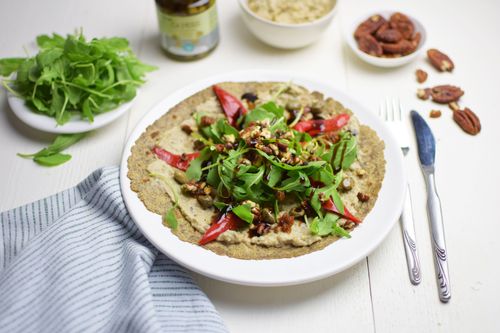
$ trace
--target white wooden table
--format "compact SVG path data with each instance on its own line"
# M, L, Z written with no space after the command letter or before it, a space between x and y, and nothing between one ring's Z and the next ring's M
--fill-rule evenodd
M264 289L231 285L194 274L195 278L214 303L232 332L474 332L500 332L500 307L497 303L500 296L500 218L498 213L500 194L499 148L500 136L499 80L500 76L500 48L498 44L500 2L494 0L477 2L463 1L344 1L340 13L321 40L308 48L292 51L277 50L261 44L246 30L240 18L237 2L233 0L218 0L221 30L221 42L217 50L207 58L196 62L180 63L166 58L159 48L154 1L120 0L50 1L19 0L0 2L0 57L23 56L23 45L30 46L37 34L56 32L64 34L82 26L87 36L126 36L143 61L159 66L159 70L150 75L130 114L96 132L69 149L74 160L58 168L44 168L15 156L17 152L32 152L47 145L53 137L31 129L17 120L7 105L4 92L0 93L0 211L38 199L74 185L96 168L119 163L124 143L139 119L156 103L169 93L196 80L227 71L256 68L281 70L315 76L351 93L375 112L382 97L399 96L406 106L426 113L436 105L416 99L415 68L423 68L430 73L428 84L455 83L466 91L461 104L471 107L482 118L483 130L479 136L471 137L461 132L451 119L451 112L444 106L442 118L429 121L437 139L437 183L443 205L453 298L446 306L438 301L425 206L425 190L413 143L407 164L415 213L417 235L423 271L423 281L418 287L412 286L408 280L400 227L396 226L380 247L365 260L336 276L301 286ZM437 74L423 58L405 67L384 71L362 63L344 45L341 30L342 22L369 10L398 8L419 17L428 29L429 47L437 47L449 53L457 64L454 73Z

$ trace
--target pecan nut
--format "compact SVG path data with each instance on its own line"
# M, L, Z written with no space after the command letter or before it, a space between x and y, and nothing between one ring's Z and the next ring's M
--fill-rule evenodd
M431 95L431 89L429 88L425 88L427 89L418 89L417 92L417 97L423 100L428 100Z
M384 53L392 55L406 55L413 52L414 50L413 44L409 41L405 39L401 39L398 43L381 43L381 47L382 47Z
M452 102L456 102L465 92L458 87L450 85L441 85L431 88L431 96L433 101L437 103L443 104L447 104Z
M451 72L454 68L454 64L452 60L447 55L436 49L430 49L427 51L427 55L431 64L438 70L444 72L442 71L447 71Z
M425 82L428 76L427 72L423 71L425 70L417 69L416 72L417 81L418 83L422 83Z
M377 31L375 35L377 39L378 40L382 42L391 43L396 43L400 41L403 37L400 31L395 29L390 28L388 23L386 23L380 27Z
M479 119L475 113L468 108L463 109L465 110L460 110L454 111L453 116L454 121L459 125L462 130L471 135L477 135L481 130L481 124Z
M392 15L391 16L389 21L390 25L391 28L394 29L398 30L402 35L404 39L411 39L414 33L415 29L413 24L411 20L405 15L399 12L397 12Z
M364 35L370 35L376 32L386 21L381 15L377 14L375 14L360 24L355 31L354 36L357 39L361 38Z
M373 36L369 35L362 35L358 40L358 45L360 50L368 54L375 56L380 56L383 54L383 50L381 45L380 44Z
M437 118L441 117L442 114L440 110L431 110L429 116L432 118Z

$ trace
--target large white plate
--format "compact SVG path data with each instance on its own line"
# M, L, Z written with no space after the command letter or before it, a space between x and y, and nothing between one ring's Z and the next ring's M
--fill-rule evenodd
M192 270L210 277L232 283L257 286L277 286L298 284L317 280L334 274L346 269L363 259L380 244L392 228L399 217L403 203L406 183L400 148L384 124L377 116L348 95L326 84L287 73L256 70L256 71L235 72L217 76L198 82L169 95L150 110L137 126L126 144L121 162L120 179L122 193L129 212L139 228L148 240L161 251L180 264ZM193 94L215 83L226 81L281 81L285 82L290 81L322 92L327 96L332 97L354 112L361 122L372 127L385 142L386 175L376 205L361 225L353 231L351 239L342 239L319 251L295 258L266 260L242 260L218 255L199 246L179 240L170 230L162 225L160 216L147 210L130 187L127 162L131 147L145 129L174 105Z

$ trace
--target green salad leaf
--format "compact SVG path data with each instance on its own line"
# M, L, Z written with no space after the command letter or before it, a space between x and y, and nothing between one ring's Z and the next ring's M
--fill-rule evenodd
M251 206L248 204L244 204L234 207L232 210L232 212L244 221L245 221L250 224L253 222L254 217L251 211Z
M10 58L0 59L0 75L5 76L15 75L15 77L3 81L4 86L10 91L25 100L26 104L36 112L55 118L58 124L62 125L69 121L73 115L77 115L81 118L92 122L95 115L109 111L134 98L136 94L137 87L144 83L144 74L157 68L144 64L138 60L130 48L127 39L115 37L87 40L81 33L65 37L55 34L51 36L41 35L37 37L37 43L40 50L36 56L27 58Z
M37 163L44 166L57 166L63 164L71 159L71 155L67 154L61 154L60 152L82 139L87 133L78 133L76 134L62 134L57 136L52 144L45 148L35 153L31 154L24 154L18 153L17 155L24 158L30 158Z

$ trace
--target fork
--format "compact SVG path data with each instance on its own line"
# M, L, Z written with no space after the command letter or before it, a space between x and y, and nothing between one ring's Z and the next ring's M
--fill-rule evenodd
M414 223L409 185L407 183L406 196L402 213L400 219L402 229L405 252L410 280L412 284L417 285L421 282L421 271L419 258L417 250ZM385 120L388 127L390 128L402 150L402 154L406 157L409 151L409 139L408 132L402 119L402 105L398 99L387 99L380 104L379 112L379 116Z

